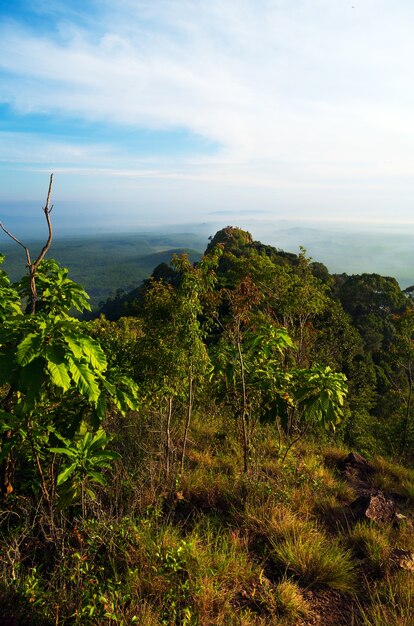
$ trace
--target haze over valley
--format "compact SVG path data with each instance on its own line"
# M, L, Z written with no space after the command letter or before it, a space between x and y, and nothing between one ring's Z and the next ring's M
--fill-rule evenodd
M255 239L289 252L298 253L300 246L305 247L308 255L315 261L323 262L330 272L351 274L372 273L395 277L403 289L414 284L414 227L403 229L380 224L375 228L369 225L331 223L254 220L237 216L235 211L225 223L218 221L208 221L201 223L175 224L149 227L135 232L109 232L103 227L100 232L94 232L92 226L80 228L61 227L56 236L49 255L68 268L73 279L84 285L90 296L94 307L120 289L127 290L135 288L143 279L147 278L158 263L170 261L172 254L187 253L192 261L197 260L205 250L210 236L225 225L232 224L248 230ZM23 250L8 239L5 233L1 233L1 249L6 255L5 268L16 281L24 271L25 261ZM19 235L34 251L43 245L41 236L43 224L39 210L36 220L38 224L38 234L35 238L28 228L18 228ZM58 208L56 208L55 221L59 226Z

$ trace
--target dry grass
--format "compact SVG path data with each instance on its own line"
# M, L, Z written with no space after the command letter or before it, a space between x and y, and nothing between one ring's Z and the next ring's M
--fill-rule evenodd
M364 626L412 626L414 595L411 573L397 571L392 555L395 547L414 552L414 534L410 516L410 496L414 473L382 459L374 460L377 486L401 494L408 518L394 528L377 528L362 523L350 528L336 523L347 504L355 498L354 490L334 471L338 460L348 453L340 447L319 449L315 443L303 442L291 451L283 464L278 454L278 444L271 426L260 427L252 471L245 477L234 423L216 413L211 420L195 416L190 435L184 476L171 475L168 482L162 480L157 444L148 427L136 426L137 442L130 437L123 444L128 462L115 477L113 493L95 505L96 520L76 521L82 545L74 547L71 526L64 537L59 558L36 570L23 563L10 565L6 549L0 552L0 577L5 591L34 613L40 611L53 624L58 602L61 622L81 626L126 626L134 623L144 626L296 626L312 614L312 594L304 596L306 587L333 589L341 594L356 593L360 606L359 623ZM145 443L134 466L134 450ZM105 617L111 606L118 620ZM18 527L12 539L18 542Z
M356 585L355 566L352 560L350 553L342 549L340 545L317 532L306 535L302 533L287 537L282 541L273 545L272 558L277 568L293 576L303 585L307 587L327 587L345 593L355 593Z
M412 626L414 617L414 579L411 572L402 571L393 576L388 576L374 587L369 588L369 594L368 601L359 606L360 615L357 621L357 626Z
M378 577L384 575L390 566L390 559L392 550L387 531L389 529L379 529L365 522L358 522L350 531L346 540L347 544L352 550L356 558L362 560L364 566L364 570L369 574Z
M414 503L414 470L402 466L391 462L381 457L374 459L373 465L375 469L372 479L373 486L379 489L390 492L400 496L411 504Z
M310 611L308 603L303 596L302 592L297 583L287 578L284 578L275 585L274 594L276 605L276 611L280 616L285 618L289 621L296 620L301 617L306 617Z
M344 447L340 446L324 446L322 450L322 454L325 464L330 468L335 469L340 461L344 458L349 454L350 450Z

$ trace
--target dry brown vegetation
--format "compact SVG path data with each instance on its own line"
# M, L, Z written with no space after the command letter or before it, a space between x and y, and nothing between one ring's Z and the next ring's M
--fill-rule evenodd
M283 463L274 450L269 428L264 425L258 436L259 460L247 477L240 469L242 464L231 419L213 413L211 419L199 415L194 419L189 438L186 476L161 480L157 456L157 445L150 418L134 415L112 424L122 436L118 436L118 447L124 458L116 467L111 490L102 490L95 501L88 501L88 519L80 520L75 511L62 517L62 532L57 543L48 544L39 527L43 523L39 511L33 516L23 497L10 497L2 511L3 527L9 527L2 537L1 568L1 624L141 624L146 626L182 624L219 625L404 624L412 624L414 551L411 500L406 487L414 479L413 472L379 458L373 460L372 483L394 490L397 476L401 495L397 510L406 517L386 526L377 526L367 520L353 521L347 512L356 494L335 467L346 451L320 447L309 442L291 451Z

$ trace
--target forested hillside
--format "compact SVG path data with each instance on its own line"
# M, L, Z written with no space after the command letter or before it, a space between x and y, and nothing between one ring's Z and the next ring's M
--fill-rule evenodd
M209 325L204 338L209 350L215 350L238 322L240 316L240 341L247 334L255 334L268 325L286 329L294 344L286 358L294 366L310 367L315 364L322 364L346 375L349 387L344 416L340 425L341 437L361 450L410 455L414 430L411 400L411 364L410 343L414 325L414 317L410 290L402 291L394 278L373 274L351 275L331 275L323 264L307 258L305 251L295 255L252 240L250 234L237 228L229 227L218 232L207 246L205 259L218 252L219 258L213 273L214 283L202 302ZM128 315L143 320L154 315L150 303L154 290L164 289L166 296L180 286L182 269L162 263L154 269L152 278L130 292L108 300L99 311L111 321ZM197 263L190 271L201 272ZM234 312L234 307L242 307L246 310Z
M374 274L331 275L323 264L308 258L303 249L298 256L255 241L248 232L230 226L215 233L199 262L180 254L156 267L151 277L130 292L107 300L96 319L88 319L88 296L55 261L45 259L29 264L29 275L13 284L5 272L0 275L1 483L0 624L277 625L344 624L410 626L414 618L414 455L413 348L414 310L409 290L403 293L395 279ZM84 322L72 317L75 310L84 314Z
M69 268L72 279L82 284L90 298L90 303L93 309L99 308L100 303L116 293L128 291L150 275L155 266L162 262L169 262L174 253L187 253L192 261L199 260L204 244L204 237L185 233L176 232L171 234L138 233L92 234L75 237L58 238L53 244L53 258L65 267ZM4 267L12 280L18 280L22 272L22 250L5 237L2 251L6 256ZM43 241L29 241L27 245L32 250L41 250Z

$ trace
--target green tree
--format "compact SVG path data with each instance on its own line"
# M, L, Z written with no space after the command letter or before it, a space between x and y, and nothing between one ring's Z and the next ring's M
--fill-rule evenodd
M100 427L105 417L108 401L122 412L137 406L137 385L117 368L109 368L106 357L99 343L90 337L84 325L69 314L73 310L81 311L89 308L88 296L80 286L69 279L67 270L60 268L56 261L43 259L30 264L28 275L12 286L3 271L0 278L0 288L2 297L0 339L0 385L3 392L0 419L0 460L2 464L2 491L4 496L15 490L14 473L17 463L36 472L42 495L47 504L52 521L55 492L56 467L60 462L50 450L59 439L75 443L81 427L92 431ZM48 240L40 255L44 255L51 242L51 231L49 201L51 186L45 210L49 229ZM29 304L22 313L20 301Z
M228 313L224 326L221 321L224 331L219 341L212 351L219 386L224 383L225 387L224 392L236 414L236 422L240 424L243 444L244 471L247 472L249 468L253 435L257 416L253 412L253 407L257 400L257 396L249 383L249 375L254 366L252 351L248 355L245 346L247 337L251 337L250 329L254 313L262 297L258 289L248 276L238 284L236 290L225 289L222 294L225 298L228 309Z
M218 288L235 291L246 280L250 280L261 295L260 307L256 307L268 320L286 328L295 342L295 358L298 365L305 366L310 364L315 335L314 320L326 310L329 301L328 294L330 282L325 275L323 281L315 275L314 266L306 255L305 249L301 249L299 255L291 255L283 256L281 252L253 241L249 233L230 227L216 233L211 243L220 242L223 246L224 251L218 267Z
M204 334L201 319L203 312L202 300L213 287L215 280L214 268L217 264L220 252L217 248L214 253L205 256L197 266L193 266L186 255L173 258L172 264L177 276L176 285L168 284L160 280L151 280L145 291L142 319L144 335L141 342L140 375L140 382L146 389L147 396L160 413L162 425L161 430L164 434L164 453L166 474L170 475L173 446L171 431L174 403L175 398L181 400L186 405L186 416L183 435L183 443L180 456L180 470L183 471L186 446L194 401L194 385L202 386L210 366L209 357L203 340Z
M42 261L37 270L38 283L37 288L38 310L28 315L23 314L13 305L17 300L26 295L27 279L22 280L9 295L14 314L4 319L0 332L0 383L6 391L3 401L2 430L6 435L2 441L2 459L7 458L16 451L19 457L35 462L41 481L43 494L50 505L52 484L45 477L44 462L48 455L47 449L56 434L73 440L82 422L88 422L93 429L99 426L105 418L107 401L114 403L122 412L137 405L137 389L134 383L115 368L109 369L106 357L98 342L88 335L83 324L68 314L71 309L83 310L87 302L87 295L79 286L68 279L66 270L61 270L55 261ZM11 491L10 476L5 476L4 491Z
M211 350L218 387L235 414L241 435L243 450L243 466L245 473L249 470L254 444L254 436L258 421L267 411L274 410L281 443L283 426L288 442L286 452L311 428L320 425L326 428L335 426L341 420L343 403L347 392L345 375L332 371L330 367L316 364L309 368L300 368L288 357L289 353L297 353L297 349L286 329L264 319L259 310L263 295L249 277L232 290L226 290L228 309L224 329L219 341ZM281 412L285 419L280 419Z
M393 315L393 321L396 332L393 342L383 360L381 375L385 383L384 388L383 403L390 408L390 414L382 415L382 420L388 431L389 438L394 444L392 451L401 455L406 456L414 436L414 308L411 306L402 313ZM409 455L412 459L411 445Z
M365 345L365 351L373 354L388 349L394 335L394 328L391 316L395 313L402 311L406 308L408 302L406 297L399 287L398 282L393 278L381 276L377 274L363 274L350 276L343 275L337 277L337 293L344 309L351 317L354 324L361 334Z

